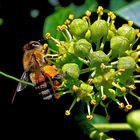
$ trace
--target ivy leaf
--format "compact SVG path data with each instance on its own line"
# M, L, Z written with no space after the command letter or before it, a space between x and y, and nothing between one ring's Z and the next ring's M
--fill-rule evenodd
M128 2L125 0L110 0L110 6L109 6L111 10L116 10L123 7L129 3L130 2Z
M75 116L75 119L78 123L80 127L83 131L85 134L89 135L90 138L96 140L97 138L97 140L101 138L104 139L110 138L105 133L103 133L108 131L104 131L104 132L102 130L102 136L100 135L101 133L101 131L96 129L94 126L94 124L105 123L109 123L109 121L103 116L96 114L94 114L94 118L91 120L87 120L86 117L87 114L83 113L81 114L80 112L79 114Z
M126 19L127 20L132 20L136 26L140 27L140 11L139 13L140 7L140 1L135 1L137 2L133 2L129 4L128 5L121 8L115 11L116 14L122 18Z

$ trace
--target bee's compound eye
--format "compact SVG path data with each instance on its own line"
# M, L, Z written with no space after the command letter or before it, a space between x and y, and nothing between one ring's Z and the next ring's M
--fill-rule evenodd
M39 47L40 45L40 43L38 42L31 42L30 47L31 45L31 48Z

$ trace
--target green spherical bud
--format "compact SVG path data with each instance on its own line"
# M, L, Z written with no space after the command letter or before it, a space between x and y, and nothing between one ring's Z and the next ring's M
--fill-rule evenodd
M130 125L138 137L140 138L140 110L135 110L131 112L127 115L127 121Z
M108 33L108 25L106 21L101 19L99 20L97 20L92 24L90 30L91 28L91 41L95 43L95 44L99 42L100 42L101 39L105 37L107 37Z
M86 91L87 93L91 93L93 90L93 86L90 85L85 83L83 83L80 85L80 89Z
M84 38L86 31L87 33L88 28L88 24L86 23L87 22L81 19L74 19L71 23L69 29L72 35L79 39L80 38Z
M85 40L86 38L89 42L90 41L91 35L91 30L88 30L85 35Z
M113 31L109 30L108 31L107 39L109 42L114 35L115 37L115 33Z
M129 49L130 43L129 45L129 41L126 37L120 36L115 36L111 38L110 42L110 46L112 50L112 56L114 57L118 57L119 56L120 57L125 55L125 51Z
M78 79L78 78L80 74L79 66L77 64L73 63L69 63L65 64L62 68L63 73L67 76L69 76L73 78L74 79Z
M117 29L119 30L117 31L119 35L126 37L130 42L131 44L134 40L135 42L136 33L134 28L130 26L123 26Z
M74 48L75 55L80 57L83 58L87 57L89 54L90 50L92 46L86 39L81 39L79 40L75 43Z
M96 51L89 54L89 58L91 66L100 66L101 63L107 64L110 60L109 58L103 51L99 50L100 51Z
M136 63L134 59L130 56L125 56L127 57L121 57L118 61L118 66L117 64L118 69L131 70L135 69L136 67Z

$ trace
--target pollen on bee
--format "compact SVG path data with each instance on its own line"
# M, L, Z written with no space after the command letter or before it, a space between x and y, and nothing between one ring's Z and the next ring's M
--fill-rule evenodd
M57 75L58 73L54 67L49 65L47 65L42 69L44 69L45 75L46 75L53 78L53 77Z

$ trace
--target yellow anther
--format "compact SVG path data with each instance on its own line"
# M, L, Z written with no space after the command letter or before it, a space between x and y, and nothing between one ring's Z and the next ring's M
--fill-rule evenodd
M106 95L102 95L101 98L103 101L108 97Z
M86 16L89 17L91 16L91 11L87 10L85 13Z
M119 103L119 108L122 109L124 108L124 103Z
M116 15L113 13L111 16L111 18L112 20L116 19Z
M134 85L130 85L128 86L131 90L135 90L136 88L136 86Z
M101 69L105 69L106 67L107 66L103 63L101 63L100 67Z
M95 104L97 103L95 99L92 99L90 103L93 105L97 105Z
M133 21L129 20L128 21L128 25L131 26L133 25Z
M93 115L88 115L85 117L89 120L93 119Z
M70 110L66 110L65 113L66 116L69 116L70 114Z
M139 33L140 30L139 29L135 29L135 32L136 34Z
M73 20L74 18L74 14L70 14L69 17L70 20Z
M140 51L140 45L138 45L136 49L138 51Z
M108 11L108 15L110 18L113 13L111 10L109 13Z
M137 35L137 37L140 37L140 32L138 32Z
M111 11L109 13L108 11L108 15L112 20L116 19L116 15Z
M122 93L126 93L126 88L124 87L122 87L121 90Z
M61 27L62 30L66 30L67 28L67 27L64 23Z
M57 26L57 30L60 31L62 30L62 28L59 24L59 26Z
M103 7L102 6L98 6L97 13L99 16L103 15Z
M46 33L46 39L51 39L51 34L50 33Z
M132 109L132 105L128 104L130 105L126 105L125 108L128 110Z
M67 25L71 24L70 23L70 20L67 19L64 24Z
M48 45L46 42L43 46L43 49L45 49L49 46Z
M85 21L86 21L90 18L88 16L84 16L81 18Z

